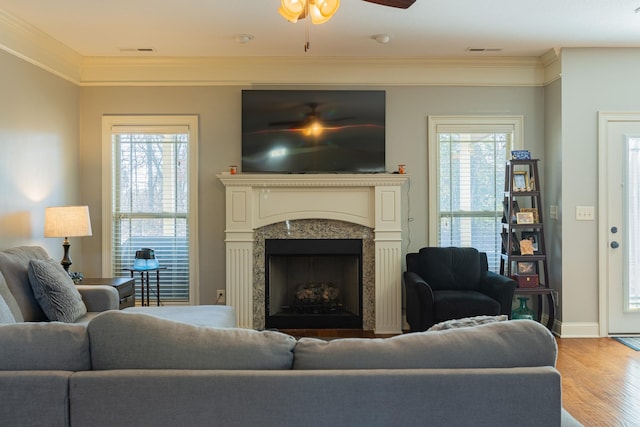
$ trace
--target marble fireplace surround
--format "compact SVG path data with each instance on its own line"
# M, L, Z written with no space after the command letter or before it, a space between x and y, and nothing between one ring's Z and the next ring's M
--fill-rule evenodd
M334 238L362 234L364 242L372 242L373 273L374 281L370 291L363 290L363 329L380 334L396 334L402 331L401 308L401 223L401 188L408 178L404 175L392 174L240 174L232 175L224 173L216 175L226 188L226 225L225 234L226 256L226 288L227 304L236 307L239 327L260 329L264 327L264 238ZM370 229L368 234L360 226Z

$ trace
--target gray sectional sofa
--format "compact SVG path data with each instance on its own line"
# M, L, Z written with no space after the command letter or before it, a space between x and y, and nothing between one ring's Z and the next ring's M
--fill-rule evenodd
M96 312L80 323L35 321L27 322L13 318L0 327L0 424L15 426L278 426L528 426L577 426L581 425L562 409L561 378L555 367L557 352L555 338L541 324L526 320L496 322L478 326L408 334L384 339L338 339L329 341L310 338L296 339L280 332L221 327L229 323L228 311L215 318L200 315L181 317L179 312L148 311L132 310ZM0 274L0 296L11 292ZM12 316L18 301L6 304Z
M33 426L327 426L546 426L580 425L561 409L561 378L554 366L557 348L554 338L544 326L529 320L504 321L473 327L407 334L385 339L340 339L329 341L310 338L296 339L280 332L198 326L127 311L108 311L94 317L86 326L56 322L0 324L0 418L6 425Z

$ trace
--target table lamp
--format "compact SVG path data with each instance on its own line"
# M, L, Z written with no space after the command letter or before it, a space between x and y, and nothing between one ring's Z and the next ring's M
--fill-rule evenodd
M64 206L60 207L49 207L45 209L45 216L44 237L64 237L63 245L64 251L64 255L61 261L63 267L68 273L69 267L72 263L69 254L70 243L67 237L75 237L92 236L92 231L88 206Z

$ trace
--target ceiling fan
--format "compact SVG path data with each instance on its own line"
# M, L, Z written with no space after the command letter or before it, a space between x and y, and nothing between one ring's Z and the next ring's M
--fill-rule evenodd
M340 6L340 0L281 0L281 5L278 11L286 20L294 23L309 16L313 24L321 24L326 22L333 16ZM363 0L368 2L384 6L406 9L410 7L416 0Z
M281 5L278 10L279 14L289 22L295 23L300 19L311 17L307 21L307 30L305 36L305 43L304 48L305 52L309 50L309 44L308 27L309 21L314 24L322 24L330 20L340 6L340 0L281 0ZM409 8L416 0L363 0L368 2L384 6L405 9Z
M393 7L397 8L406 9L410 7L415 1L416 0L363 0L365 1L385 6Z

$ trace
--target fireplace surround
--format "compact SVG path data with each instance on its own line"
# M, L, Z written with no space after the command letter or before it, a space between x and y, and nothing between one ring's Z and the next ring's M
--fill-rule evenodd
M362 239L299 239L282 238L265 240L265 328L304 329L362 329Z
M352 234L369 234L363 241L363 280L362 303L363 329L382 334L400 333L402 329L401 312L401 243L402 239L401 200L401 188L408 178L406 175L390 174L232 174L223 173L216 175L226 188L226 227L225 231L227 304L236 307L239 327L261 329L265 327L264 320L264 238L283 238L347 238ZM367 289L366 274L373 276ZM365 253L368 240L371 254ZM367 268L367 256L372 260Z

